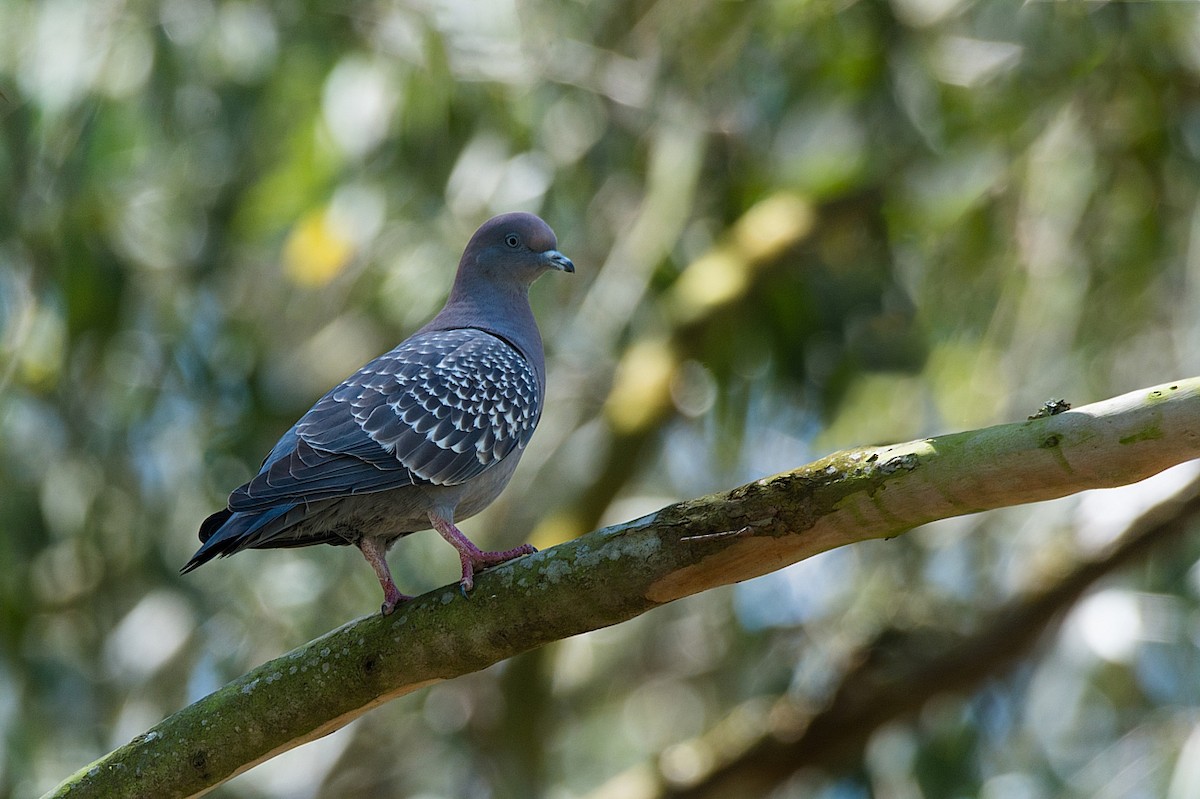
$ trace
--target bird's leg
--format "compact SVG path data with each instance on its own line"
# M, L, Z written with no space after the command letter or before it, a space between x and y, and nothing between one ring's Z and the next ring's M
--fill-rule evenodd
M473 588L474 574L475 570L502 563L538 551L532 545L526 544L504 551L484 551L480 549L447 518L430 511L429 518L434 529L459 552L462 569L461 587L464 595Z
M386 546L381 539L364 536L357 542L357 546L374 570L384 592L384 601L381 606L381 613L386 616L391 614L399 604L412 598L401 593L397 588L390 573L390 569L386 559Z

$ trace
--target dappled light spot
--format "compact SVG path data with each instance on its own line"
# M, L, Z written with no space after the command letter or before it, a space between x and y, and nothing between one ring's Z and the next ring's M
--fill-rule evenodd
M640 431L656 420L671 402L670 387L672 377L677 366L677 357L666 342L647 340L637 343L628 350L618 367L613 387L605 405L606 415L614 429L621 434L630 434Z
M814 221L812 207L797 195L779 193L761 201L746 212L734 226L729 241L715 248L687 266L673 287L668 300L677 317L685 323L739 298L746 293L759 266L778 256L782 251L808 234Z
M1075 611L1074 618L1083 639L1093 652L1106 660L1121 662L1128 661L1136 650L1143 631L1143 622L1136 596L1126 591L1113 589L1100 592L1086 599Z
M327 210L322 209L311 212L300 219L289 234L284 248L283 257L286 274L297 284L308 287L318 287L328 283L344 270L355 254L355 248L347 235L332 220Z
M159 590L149 594L130 610L111 632L105 645L105 662L111 675L122 682L137 683L153 675L178 653L192 633L195 624L191 607L179 594L165 590Z
M322 96L323 119L336 144L341 151L352 158L362 158L382 141L389 131L393 112L400 98L399 94L385 65L356 56L350 56L338 63L327 78Z

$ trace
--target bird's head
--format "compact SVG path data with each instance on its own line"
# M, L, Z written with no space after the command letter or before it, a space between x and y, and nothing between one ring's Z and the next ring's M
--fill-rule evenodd
M575 272L574 263L558 250L556 237L552 229L541 219L533 214L517 212L499 215L485 222L473 235L466 248L459 268L461 277L465 271L492 281L509 281L526 287L545 271Z

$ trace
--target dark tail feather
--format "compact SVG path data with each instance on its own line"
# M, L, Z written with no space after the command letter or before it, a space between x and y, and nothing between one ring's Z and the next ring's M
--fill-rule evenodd
M206 518L200 527L198 535L201 543L207 543L214 533L228 521L233 513L228 509L222 509Z
M227 509L223 509L209 516L201 524L198 535L202 545L192 557L181 569L181 574L186 574L217 556L228 556L245 547L247 535L262 524L264 514L236 514Z
M278 535L305 517L307 510L304 506L291 504L274 507L259 513L238 513L225 509L212 514L200 525L199 536L202 545L181 569L181 573L185 574L216 557L229 555L246 548L301 546L316 543L325 543L325 538L320 536L301 540L289 540Z
M186 574L219 554L222 554L221 550L229 548L214 546L220 543L220 540L209 543L215 534L220 531L233 516L232 512L226 508L209 515L202 523L199 529L198 536L202 546L180 570L180 574Z

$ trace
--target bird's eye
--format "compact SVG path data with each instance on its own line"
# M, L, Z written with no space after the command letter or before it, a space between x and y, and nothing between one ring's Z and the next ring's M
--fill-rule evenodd
M505 243L509 248L516 249L520 244L520 237L513 233L509 233L505 238Z

